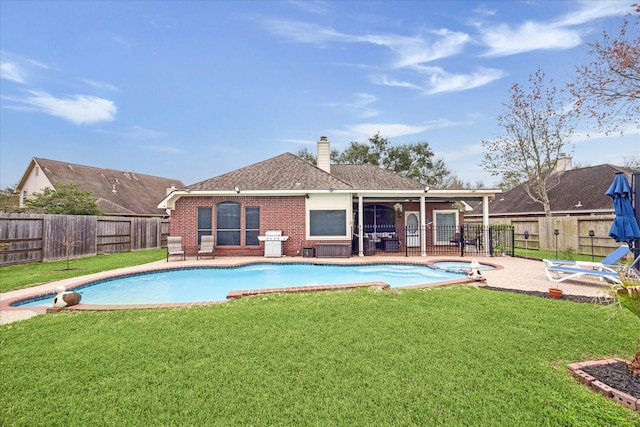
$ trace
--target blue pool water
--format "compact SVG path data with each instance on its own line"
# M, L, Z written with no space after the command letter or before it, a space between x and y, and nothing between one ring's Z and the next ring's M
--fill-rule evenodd
M462 274L439 270L425 266L382 264L375 265L347 266L303 264L256 264L247 266L228 268L203 268L181 269L138 274L97 282L81 288L73 289L82 295L82 304L151 304L214 301L225 300L230 291L317 285L326 285L382 281L393 287L400 287L438 282L462 278ZM15 304L22 306L51 306L53 295L36 300L31 300Z
M471 270L470 262L456 261L438 261L433 263L433 267L451 272L459 273ZM490 270L495 268L494 266L485 264L480 264L479 270Z

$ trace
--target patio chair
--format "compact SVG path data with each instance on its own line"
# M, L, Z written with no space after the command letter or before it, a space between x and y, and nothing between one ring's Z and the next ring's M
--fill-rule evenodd
M452 238L450 239L450 243L454 244L459 245L463 242L466 246L472 246L478 249L480 245L481 241L480 237L473 237L465 236L465 238L464 242L461 241L460 234L459 232L456 232Z
M186 259L185 251L182 242L182 238L179 236L168 236L167 239L167 263L171 256L181 256L183 261Z
M201 256L211 255L212 259L214 258L214 236L201 236L201 245L197 252L197 259L200 259Z
M583 268L593 268L611 271L616 271L610 267L616 264L630 252L630 249L628 245L622 245L612 252L606 257L599 262L565 260L543 259L543 262L548 266L565 266Z

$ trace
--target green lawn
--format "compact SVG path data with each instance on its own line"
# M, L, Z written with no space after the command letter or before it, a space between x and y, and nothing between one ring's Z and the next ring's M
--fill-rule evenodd
M207 307L107 312L61 312L0 326L0 425L14 426L97 425L130 426L154 425L233 426L283 425L344 426L639 426L640 415L592 392L572 379L565 369L567 364L596 358L631 357L640 336L637 320L627 313L606 307L458 286L417 290L359 290L260 296Z
M0 292L4 292L64 279L135 265L143 264L163 259L166 255L166 249L149 250L94 256L70 260L68 270L66 260L50 262L42 262L0 267Z

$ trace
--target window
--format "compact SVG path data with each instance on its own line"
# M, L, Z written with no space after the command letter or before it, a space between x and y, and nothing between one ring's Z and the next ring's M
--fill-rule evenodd
M260 209L257 207L247 207L245 210L245 246L258 246L260 243L258 239L259 232L260 226Z
M346 210L312 210L310 213L310 236L346 236Z
M201 237L206 235L208 236L212 234L212 208L208 207L199 207L197 214L197 244L200 245Z
M236 246L240 245L240 204L235 202L221 202L216 207L216 234L217 232L216 243L217 246Z
M458 215L458 210L444 210L442 211L434 211L434 219L436 244L450 244L450 241L454 239L457 231Z

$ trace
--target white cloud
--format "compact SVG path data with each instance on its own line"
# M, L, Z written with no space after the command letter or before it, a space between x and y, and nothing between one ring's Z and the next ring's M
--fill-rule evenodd
M83 79L82 81L87 84L91 86L99 89L103 89L113 91L119 91L119 88L114 85L111 84L106 82L97 81L89 79Z
M28 108L16 108L28 111L39 111L71 122L78 125L95 123L106 121L113 121L117 112L117 108L112 101L93 96L81 95L76 95L66 98L57 98L45 92L37 91L29 91L30 96L22 98L13 98L10 100L17 101Z
M586 29L574 28L604 17L621 16L632 10L629 2L623 1L582 1L579 8L570 12L556 20L548 23L531 21L527 21L517 26L512 26L505 24L486 26L478 25L481 40L490 48L483 56L504 56L537 50L550 49L558 49L562 50L574 48L582 43L582 36Z
M590 0L578 2L582 8L572 11L557 21L557 25L578 25L590 22L600 18L614 16L620 16L624 15L632 10L631 3L625 0L621 1L613 1L609 0L603 1L595 1Z
M23 76L23 72L17 64L13 63L5 62L4 61L0 63L0 78L4 79L18 83L25 83L25 79Z
M469 34L441 29L410 37L394 35L379 35L375 34L353 35L339 32L334 29L314 24L287 20L271 20L264 22L268 29L276 35L295 42L314 44L321 46L331 43L356 43L371 44L385 47L392 51L397 57L393 64L394 68L402 68L451 56L459 53L466 44L470 42Z
M346 108L357 112L358 116L364 118L376 117L379 113L377 110L367 107L369 105L376 102L377 98L371 94L361 93L355 94L356 98L354 102L346 104Z
M487 68L480 68L475 72L468 74L454 74L448 73L443 69L439 67L415 67L415 69L428 76L427 84L424 90L426 94L432 94L448 92L454 92L466 90L479 87L504 77L504 72L500 70Z
M582 40L579 32L573 30L567 29L555 24L547 24L528 21L517 27L513 27L506 24L502 24L480 29L480 38L490 48L483 56L506 56L535 50L548 49L569 49L577 46L581 44Z
M427 125L418 126L395 123L364 123L350 126L345 130L337 130L331 131L331 133L337 135L342 139L347 139L353 141L366 142L372 136L379 132L384 138L390 138L408 135L412 135L420 133L428 129Z
M413 84L414 83L400 81L390 78L385 74L378 74L376 75L370 75L369 78L372 83L384 86L396 87L400 87L412 89L421 89L420 86Z
M40 62L13 54L7 51L0 51L0 78L22 84L27 83L29 73L29 69L36 68L48 69L48 66Z
M455 32L443 29L427 33L428 36L425 40L424 36L408 37L390 37L388 36L381 38L379 43L391 49L398 57L394 64L396 68L401 68L424 63L452 56L460 53L466 44L470 42L470 38L468 34L459 32Z

